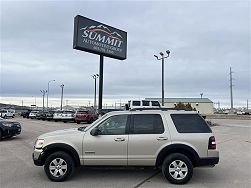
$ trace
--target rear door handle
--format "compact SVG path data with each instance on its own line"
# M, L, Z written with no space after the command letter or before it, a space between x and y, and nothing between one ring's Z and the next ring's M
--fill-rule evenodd
M114 140L118 142L125 141L125 138L115 138Z
M159 141L168 140L168 138L166 137L158 137L157 140Z

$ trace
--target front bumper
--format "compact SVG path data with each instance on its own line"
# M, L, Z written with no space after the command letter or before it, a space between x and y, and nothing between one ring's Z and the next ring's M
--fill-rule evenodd
M32 155L33 160L34 164L38 166L42 166L44 162L43 159L44 154L43 149L35 149Z
M8 137L6 136L12 136L19 135L21 132L21 127L22 126L18 127L14 126L16 127L4 127L3 130L3 136L6 137L4 136Z

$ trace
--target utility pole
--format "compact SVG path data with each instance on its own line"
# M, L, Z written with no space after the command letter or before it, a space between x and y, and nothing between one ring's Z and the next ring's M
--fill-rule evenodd
M51 80L48 82L47 95L47 110L48 108L48 102L49 92L49 88L50 82L52 82L56 80Z
M98 79L99 75L100 74L96 74L92 75L92 76L94 80L94 108L96 111L96 80Z
M63 96L64 84L61 84L60 86L62 90L61 93L61 103L60 110L62 110L63 100Z
M233 91L232 90L233 84L232 79L233 81L232 74L233 73L231 68L230 66L230 92L231 106L231 111L233 114Z
M156 56L157 60L162 60L162 106L164 106L164 59L169 57L170 53L170 51L168 50L166 51L167 55L168 56L164 56L164 53L162 52L160 52L160 57L161 55L160 59L157 55L154 55L155 58Z
M247 111L249 107L248 104L248 98L247 100Z
M47 90L40 90L42 94L43 98L43 113L44 111L44 99L45 95L47 92Z

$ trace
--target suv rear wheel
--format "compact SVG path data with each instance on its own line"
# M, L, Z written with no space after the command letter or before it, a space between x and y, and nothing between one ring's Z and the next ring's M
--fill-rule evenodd
M188 182L192 177L193 173L193 166L191 160L186 156L182 154L178 153L173 153L166 157L162 165L162 172L166 179L170 182L174 184L184 184Z
M68 154L64 152L57 152L53 153L47 158L45 162L44 169L46 173L48 178L53 181L60 182L65 180L71 176L74 173L75 169L75 165L73 160L71 156Z

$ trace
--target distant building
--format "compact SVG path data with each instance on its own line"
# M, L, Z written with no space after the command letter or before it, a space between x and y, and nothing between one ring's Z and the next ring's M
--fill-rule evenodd
M213 108L214 108L213 103L210 99L206 98L165 98L164 101L164 106L168 108L173 108L180 102L186 104L190 103L193 109L194 107L197 111L198 112L202 114L212 114L214 113ZM160 98L146 98L146 100L156 100L160 102L161 105L162 99Z

